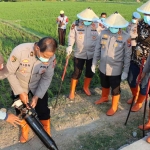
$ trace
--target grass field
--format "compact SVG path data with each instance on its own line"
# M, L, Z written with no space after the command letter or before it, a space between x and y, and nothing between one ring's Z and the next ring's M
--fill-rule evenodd
M136 11L136 8L140 6L142 4L132 3L127 3L121 4L113 3L109 3L93 2L95 3L89 2L22 2L20 3L0 3L0 18L2 19L11 21L13 23L20 25L25 28L26 28L35 32L39 32L46 35L50 35L57 38L57 36L56 19L59 14L59 10L64 10L66 15L69 17L69 23L67 33L72 22L77 19L76 14L80 12L86 8L90 6L98 16L99 16L101 12L105 12L109 15L117 11L122 15L128 20L130 20L132 12Z
M27 2L9 3L1 2L0 5L0 51L4 56L6 62L9 56L9 55L14 47L21 43L28 42L33 42L38 41L40 37L47 36L51 36L57 38L56 18L59 14L59 11L63 9L65 13L69 18L69 24L67 30L68 35L70 25L73 21L77 19L76 14L80 12L86 8L90 6L99 17L101 12L105 12L109 15L117 11L129 21L131 18L132 12L136 11L136 10L142 3L116 3L84 2ZM60 45L56 55L57 57L57 65L55 70L55 74L50 87L48 91L50 97L54 98L57 94L58 90L60 86L61 76L65 62L65 58L66 54L65 51L65 47L61 46ZM4 107L8 108L11 104L11 100L10 96L11 90L9 84L6 79L0 82L0 107L4 106ZM104 143L103 148L109 144L106 139L110 139L110 137L105 137L103 134L94 136L92 135L87 135L91 138L85 137L80 137L81 143L85 143L84 148L89 149L86 147L91 147L91 150L93 149L93 145L96 148L100 147L98 138L102 140L102 144ZM70 80L73 69L73 63L72 58L70 58L66 76L62 87L61 94L68 94L70 86ZM98 70L92 81L91 87L95 87L101 84L98 75ZM84 71L82 76L78 83L77 90L81 90L83 85ZM120 136L122 130L119 129L119 136ZM118 143L115 147L121 146ZM114 141L111 143L115 145ZM117 139L118 137L114 137ZM67 35L66 40L67 42Z
M57 38L56 19L59 14L59 12L62 8L65 12L65 13L69 18L69 24L67 30L68 35L70 25L73 21L77 19L76 14L80 12L86 8L90 6L99 17L101 12L105 12L109 15L114 12L117 11L123 15L127 20L130 20L132 12L136 11L136 9L142 4L134 3L109 3L93 2L95 3L89 2L22 2L18 3L2 2L0 5L0 35L1 38L0 43L0 51L4 56L6 61L12 49L16 46L21 43L28 42L33 42L37 41L40 37L47 36L51 36ZM57 66L55 71L55 75L52 82L49 92L49 97L53 97L57 94L60 83L60 80L63 69L65 62L65 47L60 46L57 55ZM69 91L69 87L70 79L73 68L73 61L70 59L66 77L64 82L62 88L61 92L67 94ZM98 74L96 74L93 79L91 87L93 87L99 84ZM81 89L82 87L84 75L82 75L81 79L78 84L77 89ZM9 89L8 85L6 89L2 83L2 89L3 89L0 93L4 91ZM8 82L6 81L0 81L3 82ZM35 33L34 34L29 33ZM67 41L67 35L66 38Z

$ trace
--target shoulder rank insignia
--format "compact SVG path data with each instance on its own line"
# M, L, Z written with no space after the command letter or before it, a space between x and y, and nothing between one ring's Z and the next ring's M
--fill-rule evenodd
M33 56L33 52L30 52L30 56Z
M16 62L17 58L13 55L11 58L12 63L13 62Z

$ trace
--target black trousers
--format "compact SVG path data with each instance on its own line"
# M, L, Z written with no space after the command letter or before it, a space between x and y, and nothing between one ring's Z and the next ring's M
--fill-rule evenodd
M121 75L115 76L108 76L104 74L101 72L100 73L101 84L103 88L110 88L110 86L112 90L111 91L112 95L117 95L121 93L120 85L121 81Z
M46 120L50 119L50 109L48 107L48 94L47 91L42 99L39 98L37 104L35 108L36 113L37 112L39 120ZM13 101L17 100L19 97L19 95L15 96L12 91L12 95ZM19 115L20 113L20 112L17 108L16 110L16 115ZM33 95L30 91L28 95L31 94L32 98L33 96Z
M59 42L60 45L64 46L65 45L65 41L66 29L64 29L58 28Z
M90 60L84 59L82 59L74 57L74 71L72 75L72 78L75 79L79 79L82 73L83 68L85 63L86 63L85 77L90 78L94 77L93 76L93 72L91 71L92 61L94 59L88 59Z

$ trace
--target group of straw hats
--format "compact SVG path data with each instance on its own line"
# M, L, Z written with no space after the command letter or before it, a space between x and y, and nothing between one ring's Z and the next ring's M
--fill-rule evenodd
M126 20L117 12L115 12L115 13L111 15L106 19L103 22L104 25L108 27L120 28L124 28L128 26L128 24L129 24L127 20ZM82 20L89 21L96 21L100 22L100 21L98 17L93 11L91 8L86 8L88 9L83 10L81 13L77 14L77 17ZM150 0L148 1L144 4L141 7L137 8L137 12L138 11L145 14L150 14ZM137 15L136 12L132 14L136 16ZM139 17L138 15L137 18Z

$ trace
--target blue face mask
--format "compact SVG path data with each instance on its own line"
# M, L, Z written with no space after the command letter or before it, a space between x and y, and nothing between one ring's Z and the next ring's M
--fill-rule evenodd
M92 23L93 22L85 21L84 20L84 25L87 26L91 25Z
M144 22L148 24L149 26L150 24L150 16L145 16L144 14Z
M101 18L101 21L104 22L104 20L107 18Z
M101 18L102 23L105 19L106 18Z
M136 24L134 23L138 22L134 19L132 19L132 23Z
M110 27L109 29L111 33L115 34L116 33L119 31L119 28Z
M42 56L38 57L37 55L37 57L40 61L45 63L49 61L49 59L41 57Z

